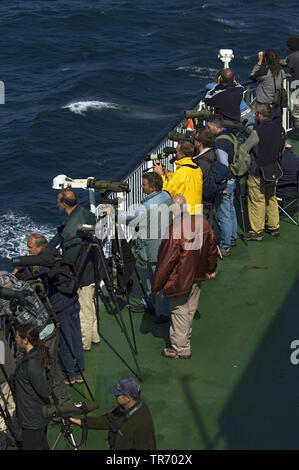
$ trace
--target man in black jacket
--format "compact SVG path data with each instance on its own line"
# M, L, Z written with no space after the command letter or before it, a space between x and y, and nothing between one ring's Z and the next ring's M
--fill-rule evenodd
M212 133L209 130L205 129L197 133L196 132L194 143L196 154L195 158L193 156L193 161L201 168L203 176L203 194L202 198L203 206L203 215L208 221L211 226L215 232L217 225L214 215L214 206L215 198L209 199L206 195L204 189L204 185L208 177L211 167L212 162L216 160L216 156L213 149L214 137Z
M66 217L59 229L59 234L54 237L50 242L51 247L59 244L63 254L75 265L77 269L80 267L82 251L83 241L81 237L76 235L80 224L95 225L96 221L95 215L78 204L76 195L72 190L64 189L58 193L57 199L57 203L59 210L65 213ZM94 268L90 256L79 274L79 286L78 291L80 307L80 319L82 335L83 347L85 351L91 350L91 344L96 344L100 342L100 337L98 333L98 326L93 297L95 288L94 277Z
M276 119L271 119L271 109L269 105L263 104L257 104L255 112L257 125L245 143L249 152L255 147L255 151L252 157L252 162L249 170L248 183L248 214L251 230L244 235L248 241L262 241L264 237L263 232L268 233L274 237L279 235L279 214L278 205L276 197L276 189L277 181L265 181L262 173L262 169L273 164L279 160L284 143L281 128L280 120ZM265 221L267 218L267 226L265 229Z
M240 106L243 96L244 88L240 84L235 81L235 74L231 69L227 68L221 70L217 75L217 84L210 90L207 93L204 100L208 106L213 106L215 113L220 114L225 120L229 120L239 122L241 117L240 110Z
M96 417L86 417L84 421L79 420L81 419L69 418L73 423L79 425L86 425L89 429L108 430L108 438L110 450L156 450L156 444L154 426L150 411L146 404L140 400L141 390L141 384L134 378L129 377L120 380L113 386L109 388L109 393L115 396L118 405L112 412Z

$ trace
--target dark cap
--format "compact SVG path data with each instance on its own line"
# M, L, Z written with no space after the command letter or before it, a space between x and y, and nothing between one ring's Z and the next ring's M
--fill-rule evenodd
M117 383L108 389L109 393L115 396L122 395L127 395L135 398L138 397L141 391L141 386L139 382L135 379L133 378L123 378L125 379L120 379Z

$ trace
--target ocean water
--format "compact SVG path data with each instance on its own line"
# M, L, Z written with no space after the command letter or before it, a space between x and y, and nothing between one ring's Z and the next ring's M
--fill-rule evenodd
M220 48L233 48L235 58L231 64L239 82L246 82L259 50L271 47L277 50L281 58L287 55L286 41L289 36L299 36L299 1L257 0L248 1L222 0L155 0L151 1L97 0L1 0L0 5L1 79L5 86L5 104L0 105L1 125L0 148L1 167L0 238L1 269L10 268L10 257L25 253L26 239L31 232L41 232L50 238L63 218L56 205L56 193L51 187L52 179L60 173L75 178L95 177L100 179L119 180L149 151L151 144L172 120L182 118L184 110L201 95L206 83L212 81L221 64L217 57ZM87 191L78 191L80 204L88 206Z

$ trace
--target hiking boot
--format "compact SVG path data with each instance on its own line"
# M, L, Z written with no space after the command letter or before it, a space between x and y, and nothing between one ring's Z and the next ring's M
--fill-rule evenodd
M180 359L189 359L191 358L191 354L189 355L180 355L176 353L177 352L170 348L166 348L161 352L162 356L163 356L167 358Z
M263 241L264 237L262 231L261 233L249 232L247 233L245 233L244 236L245 240L250 241Z
M271 230L267 228L265 228L264 231L265 233L269 234L274 237L278 237L280 234L279 230L278 229L272 230Z
M230 247L225 249L226 248L223 248L219 247L219 250L222 256L223 257L227 257L231 255L231 251Z
M74 377L75 381L75 383L80 384L84 383L84 381L81 375L76 376Z
M76 381L75 377L73 377L69 379L67 378L65 378L65 385L73 385L77 382Z

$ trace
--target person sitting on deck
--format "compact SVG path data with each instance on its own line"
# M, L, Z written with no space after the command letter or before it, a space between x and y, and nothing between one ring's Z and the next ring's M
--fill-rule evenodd
M299 157L295 154L291 145L287 143L285 146L280 163L283 173L283 175L278 181L276 193L277 196L283 199L296 199L299 195L298 196L299 173Z

